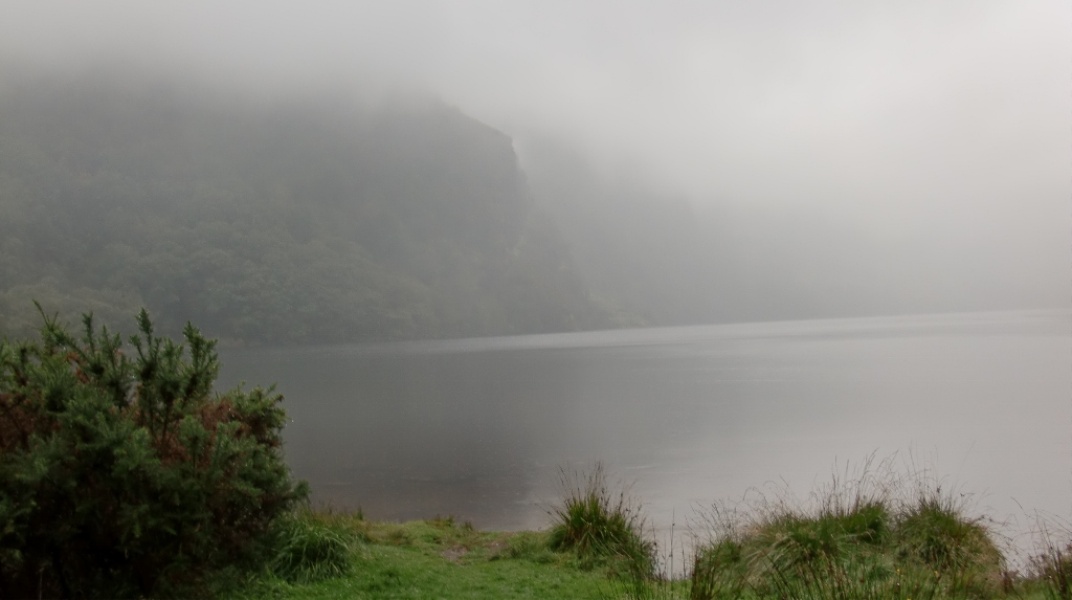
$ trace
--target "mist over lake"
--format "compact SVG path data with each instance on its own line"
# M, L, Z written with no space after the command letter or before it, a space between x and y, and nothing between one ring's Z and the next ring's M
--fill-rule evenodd
M1021 533L1035 511L1059 515L1067 512L1072 466L1068 450L1071 382L1068 311L1022 311L777 322L415 342L224 350L221 384L277 381L291 420L285 431L287 456L296 476L310 481L315 503L361 510L372 519L403 519L450 515L482 527L512 529L545 527L547 506L557 498L557 468L605 462L626 482L660 529L685 522L694 508L739 498L750 488L780 481L802 497L837 468L862 463L868 455L890 456L940 477L943 486L971 496L969 505L1000 520L1011 518L1007 531Z
M362 0L313 4L191 0L184 2L39 0L6 3L0 23L0 450L0 597L202 597L171 584L223 591L232 577L241 597L391 594L507 600L498 579L529 597L611 597L560 586L631 582L622 597L818 597L809 586L854 597L1067 597L1072 586L1072 205L1068 3L1056 0L849 2ZM592 473L608 474L608 496L640 502L642 511L569 511Z

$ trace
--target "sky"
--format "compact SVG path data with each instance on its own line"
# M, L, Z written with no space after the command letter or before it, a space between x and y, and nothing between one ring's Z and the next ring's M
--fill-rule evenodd
M822 213L882 238L923 234L1027 248L1024 260L1054 275L1069 273L1072 221L1072 4L1058 0L900 0L894 3L835 0L587 0L428 0L283 2L278 0L157 2L104 0L5 2L0 9L0 53L13 60L74 67L109 57L150 68L187 70L226 82L286 90L337 86L386 86L427 90L514 137L522 153L526 139L565 139L611 177L638 173L702 207L726 203Z

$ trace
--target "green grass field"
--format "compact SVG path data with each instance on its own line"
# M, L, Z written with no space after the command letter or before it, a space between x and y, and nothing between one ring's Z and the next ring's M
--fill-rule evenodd
M548 533L526 532L514 533L482 532L446 519L400 523L376 523L345 515L308 514L303 517L349 537L350 542L348 570L339 576L304 582L289 582L275 574L266 574L229 591L226 596L238 599L246 598L447 599L489 599L601 598L614 588L616 582L605 569L583 568L575 556L551 551Z
M352 515L307 514L300 517L349 538L344 573L289 581L276 573L265 573L227 586L220 596L240 600L259 598L298 599L368 599L517 600L528 599L659 600L713 598L778 598L780 593L792 593L794 598L978 598L1044 600L1070 597L1043 581L1021 580L1008 590L996 585L965 590L945 589L917 573L902 587L878 585L860 579L860 585L846 586L831 575L826 586L813 581L793 582L771 575L768 581L711 594L712 588L686 578L670 582L657 578L639 582L612 561L594 564L569 551L551 551L551 532L483 532L447 519L393 523L371 522ZM868 566L885 560L892 565L893 557L879 558L869 551L859 555L863 560L842 562L841 573L854 573L854 565Z

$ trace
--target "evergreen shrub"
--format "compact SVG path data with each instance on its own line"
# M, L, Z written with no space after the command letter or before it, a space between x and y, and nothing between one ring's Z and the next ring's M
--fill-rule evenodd
M184 331L185 344L156 336L144 309L137 318L140 334L129 337L129 347L85 315L81 336L73 336L53 317L44 316L39 341L0 341L0 597L152 597L194 595L204 591L212 573L258 566L270 559L269 542L274 524L308 494L305 484L292 482L282 456L281 433L286 417L274 388L214 392L213 383L220 369L214 343L188 323Z

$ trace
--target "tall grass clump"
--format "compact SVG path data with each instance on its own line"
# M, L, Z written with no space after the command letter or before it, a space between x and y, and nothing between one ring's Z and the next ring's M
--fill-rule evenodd
M569 550L575 552L583 567L589 568L605 564L626 569L628 575L636 579L648 579L655 575L655 544L644 536L644 520L640 513L640 507L631 501L624 488L614 492L608 484L606 469L602 463L597 463L586 473L560 468L560 485L565 496L550 512L554 523L550 532L550 547L557 551Z
M697 545L691 578L691 600L750 596L760 598L872 599L985 598L999 593L1004 569L1002 556L981 521L969 517L962 504L927 481L925 474L898 475L889 459L875 464L872 457L854 474L847 470L813 492L806 502L797 501L788 492L753 490L737 505L717 505L700 519L708 538Z
M690 579L690 600L710 600L720 598L740 598L749 585L751 556L753 549L743 528L749 526L749 520L739 513L737 507L717 502L710 511L701 515L701 530L707 533L709 539L695 543L693 564Z
M1026 589L1036 593L1038 597L1050 600L1066 600L1072 597L1072 540L1072 533L1067 524L1055 525L1050 519L1044 520L1040 518L1039 525L1037 546L1042 548L1027 561L1026 577L1024 579Z
M920 565L958 578L957 584L962 587L987 587L987 580L995 584L1000 578L1004 567L1003 557L980 518L969 517L962 502L953 498L952 494L944 494L938 486L933 491L920 493L913 502L902 508L897 524L896 537L900 558L907 563Z
M1072 542L1063 546L1051 545L1031 558L1029 566L1029 573L1027 581L1027 587L1037 591L1045 598L1049 600L1066 600L1072 597Z
M352 568L354 550L357 539L354 534L327 520L324 516L305 510L294 514L281 523L275 534L275 552L269 567L273 574L291 583L305 583L349 575Z

